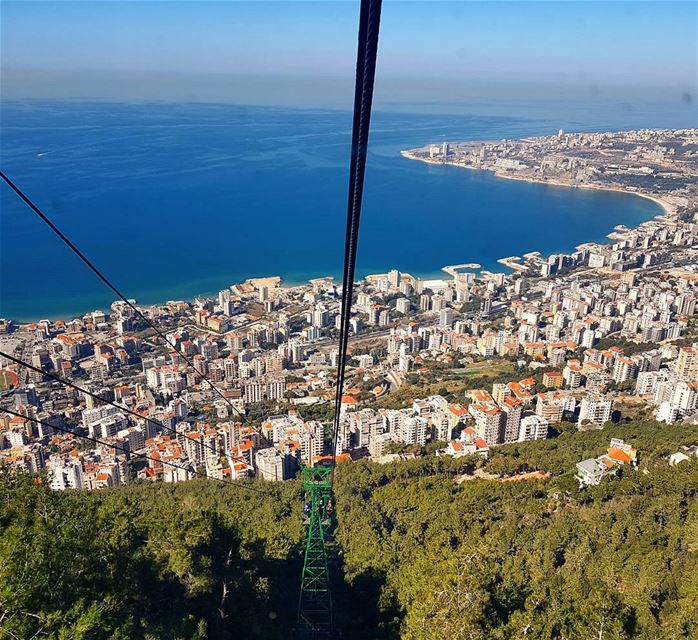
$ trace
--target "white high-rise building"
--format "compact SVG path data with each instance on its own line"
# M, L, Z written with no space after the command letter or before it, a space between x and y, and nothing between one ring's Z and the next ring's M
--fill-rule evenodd
M380 433L382 434L377 434L375 438L372 438L369 444L369 453L372 459L378 458L384 455L388 446L396 441L395 438L395 434L391 433Z
M301 459L305 465L312 466L313 458L321 455L323 451L324 441L324 429L322 423L318 421L309 421L304 423L303 428L300 433L301 455Z
M692 382L679 381L674 389L670 403L674 405L683 413L688 413L698 408L698 381Z
M82 475L83 469L81 460L64 460L60 458L51 458L51 464L52 471L51 473L50 488L54 490L77 489L82 488Z
M395 269L388 272L388 281L391 287L398 288L400 284L401 278L401 274L399 270Z
M219 291L218 296L218 305L221 309L225 310L227 308L227 304L230 300L231 294L230 290L227 289Z
M422 445L426 444L428 420L416 416L405 418L397 431L397 438L406 444L413 444Z
M337 454L347 451L351 448L351 435L350 426L351 422L349 418L349 414L344 413L341 417L335 447Z
M667 368L654 371L645 371L638 374L635 392L638 395L652 395L655 393L659 383L667 380L670 372Z
M614 364L612 376L614 381L619 384L635 378L638 374L639 367L633 359L623 356L619 356L616 360Z
M506 417L503 419L503 443L516 442L519 438L521 418L522 414L523 402L511 396L507 396L503 400L500 407Z
M548 421L540 415L534 415L529 415L521 419L518 437L518 442L524 442L533 440L544 439L547 437L548 427Z
M317 328L323 328L329 324L329 313L326 307L322 304L318 304L315 308L312 315L312 321L313 325Z
M590 329L585 329L582 334L581 345L586 348L590 348L594 345L596 338L595 332Z
M454 318L454 313L452 309L448 308L443 308L445 309L441 309L439 316L439 323L441 327L448 328L450 329L452 327Z
M245 402L250 403L260 402L264 400L277 400L283 398L286 390L285 378L268 378L270 379L257 378L245 383L243 386Z
M490 446L500 443L502 439L502 432L505 421L505 415L500 409L489 404L478 404L470 404L469 411L474 418L477 437L481 438Z
M292 455L285 453L274 447L267 448L258 450L255 454L255 463L257 470L258 476L262 479L270 481L279 481L291 479L296 469L296 460Z
M692 347L684 347L680 349L676 363L676 372L679 380L688 381L698 379L698 348Z
M408 314L410 310L411 306L410 300L407 298L398 298L396 302L396 311L403 314Z
M611 420L613 405L612 399L597 395L587 395L581 400L578 422L580 426L586 419L592 424L601 425Z
M88 432L91 437L100 439L113 437L120 431L128 428L128 419L124 413L118 412L114 414L93 422L88 426Z
M112 405L105 405L107 404L84 410L81 415L83 426L89 429L91 424L105 417L113 415L118 412L118 408Z
M679 410L677 406L665 401L660 404L656 412L655 417L658 422L664 422L668 424L672 424L678 420L679 416Z

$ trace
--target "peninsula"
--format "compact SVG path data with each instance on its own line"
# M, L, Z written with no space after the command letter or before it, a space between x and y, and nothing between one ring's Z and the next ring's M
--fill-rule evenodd
M690 208L698 199L698 129L645 129L634 131L595 133L568 133L560 129L556 135L509 140L470 142L443 142L400 152L403 157L433 164L446 164L472 169L491 171L498 177L574 187L623 191L654 200L662 206L670 217L674 217L679 208Z

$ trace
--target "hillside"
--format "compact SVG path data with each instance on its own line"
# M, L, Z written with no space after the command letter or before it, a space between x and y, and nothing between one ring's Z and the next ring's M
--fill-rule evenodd
M458 484L455 476L472 472L481 460L428 458L382 466L366 462L340 466L336 490L339 525L331 548L336 612L345 638L412 639L604 638L661 640L696 637L698 630L698 462L669 467L664 457L680 444L698 441L698 427L645 424L614 425L601 431L564 434L552 440L500 447L483 468L490 474L509 475L534 469L552 473L548 479L511 482L472 480ZM2 476L0 496L0 638L286 638L294 614L304 538L300 521L301 489L297 483L247 485L253 492L199 480L177 485L148 484L95 492L52 492L31 479ZM575 461L604 452L612 435L624 438L641 450L641 468L603 481L600 487L579 491L572 475Z

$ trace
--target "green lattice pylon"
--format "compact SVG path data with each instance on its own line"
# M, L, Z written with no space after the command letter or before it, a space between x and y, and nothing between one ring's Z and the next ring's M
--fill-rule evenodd
M298 611L298 627L299 635L304 638L331 638L333 624L332 615L332 603L329 580L326 549L325 547L326 535L331 519L328 507L332 500L331 485L331 467L302 467L303 485L306 492L306 502L310 508L310 513L305 515L308 528Z

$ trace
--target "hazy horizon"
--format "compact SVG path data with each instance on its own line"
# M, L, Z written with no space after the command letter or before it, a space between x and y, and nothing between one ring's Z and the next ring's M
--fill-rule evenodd
M195 101L288 106L350 108L352 98L358 2L44 2L16 1L2 2L2 99L78 99ZM411 103L456 103L460 101L557 100L600 102L660 101L694 110L698 79L698 8L690 2L386 2L384 6L375 99L378 107Z

